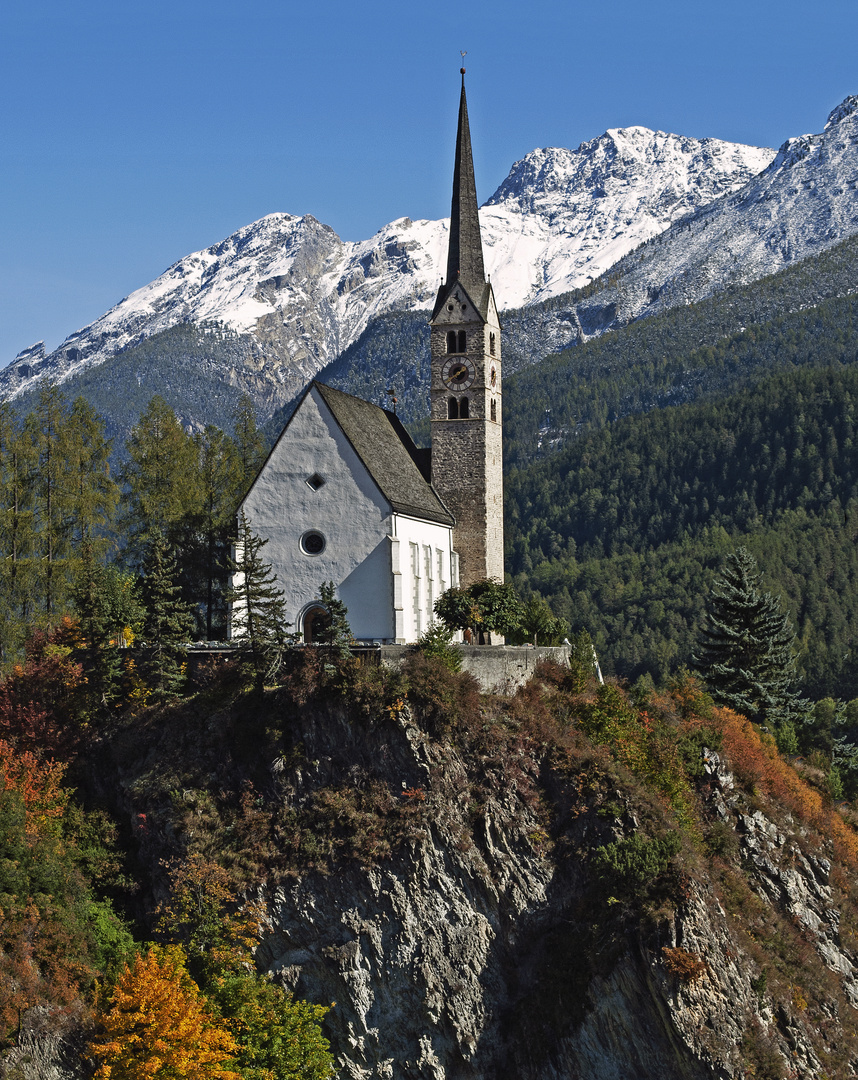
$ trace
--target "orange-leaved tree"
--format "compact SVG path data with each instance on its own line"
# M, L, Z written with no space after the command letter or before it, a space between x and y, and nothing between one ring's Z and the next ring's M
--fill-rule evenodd
M19 1039L28 1023L58 1030L69 1016L81 1014L98 973L115 967L132 946L130 936L108 902L95 898L83 869L88 857L78 846L69 819L85 824L86 815L70 806L68 791L61 787L65 765L40 758L28 751L20 752L0 738L0 1048Z
M329 1007L293 999L291 994L255 969L252 953L261 936L262 907L251 902L238 911L235 901L235 888L224 868L196 854L184 862L169 865L173 899L162 908L158 931L185 945L190 971L238 1042L234 1061L245 1080L328 1080L334 1074L334 1063L320 1025Z
M102 1034L90 1043L89 1052L100 1063L95 1075L99 1080L140 1080L143 1076L156 1080L241 1080L241 1075L231 1069L237 1045L231 1034L213 1019L197 986L186 970L184 952L178 945L162 948L154 947L144 956L140 956L120 974L109 1000L96 1016Z

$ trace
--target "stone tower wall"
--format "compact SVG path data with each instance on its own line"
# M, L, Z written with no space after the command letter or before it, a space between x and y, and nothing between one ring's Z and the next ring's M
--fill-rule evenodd
M431 334L431 356L432 482L456 518L453 541L460 560L460 583L465 587L487 577L504 581L503 532L502 414L500 329L493 303L490 308L488 321L484 322L471 304L466 304L467 312L461 312L461 303L453 303L454 311L450 312L446 303L433 322ZM473 366L474 377L466 389L452 389L444 382L443 373L451 355L462 356ZM464 354L447 352L447 332L464 330L467 336L467 348ZM469 419L448 419L448 401L452 397L458 401L468 398Z

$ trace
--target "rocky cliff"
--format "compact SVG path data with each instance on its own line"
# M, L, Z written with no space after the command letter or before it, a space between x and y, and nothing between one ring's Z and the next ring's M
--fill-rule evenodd
M137 899L141 916L164 894L163 858L197 853L229 867L243 896L262 899L268 914L256 961L301 998L336 1004L325 1023L342 1078L586 1080L852 1076L857 1062L855 870L858 860L856 835L841 813L779 757L771 739L728 710L715 709L692 682L659 693L595 686L581 665L546 667L512 698L480 694L475 682L418 655L397 672L340 670L304 657L264 697L208 691L189 702L143 715L105 741L88 766L90 796L108 799L127 821L143 890ZM23 1075L58 1078L72 1073L44 1068Z

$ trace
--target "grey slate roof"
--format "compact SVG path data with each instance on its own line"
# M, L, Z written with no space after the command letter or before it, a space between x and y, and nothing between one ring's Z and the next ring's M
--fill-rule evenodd
M310 385L317 390L370 475L395 512L452 526L455 519L420 471L425 459L395 415L371 403L315 381Z

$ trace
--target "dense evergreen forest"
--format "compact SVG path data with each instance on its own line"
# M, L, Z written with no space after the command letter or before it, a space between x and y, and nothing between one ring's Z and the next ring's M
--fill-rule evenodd
M799 634L804 685L813 696L858 694L852 649L858 625L858 460L855 445L855 414L858 403L858 367L824 367L781 372L752 388L711 402L659 410L627 418L573 441L566 449L528 467L508 472L506 492L509 529L509 570L522 590L534 589L547 598L558 615L591 632L610 669L632 679L647 669L658 678L689 657L708 584L727 550L743 543L756 554L774 590L786 598Z
M573 436L631 414L723 395L755 384L781 368L830 363L851 363L856 359L858 314L854 283L858 274L858 237L852 237L828 251L747 286L729 288L705 300L618 328L519 371L505 382L505 461L515 466L564 446Z

